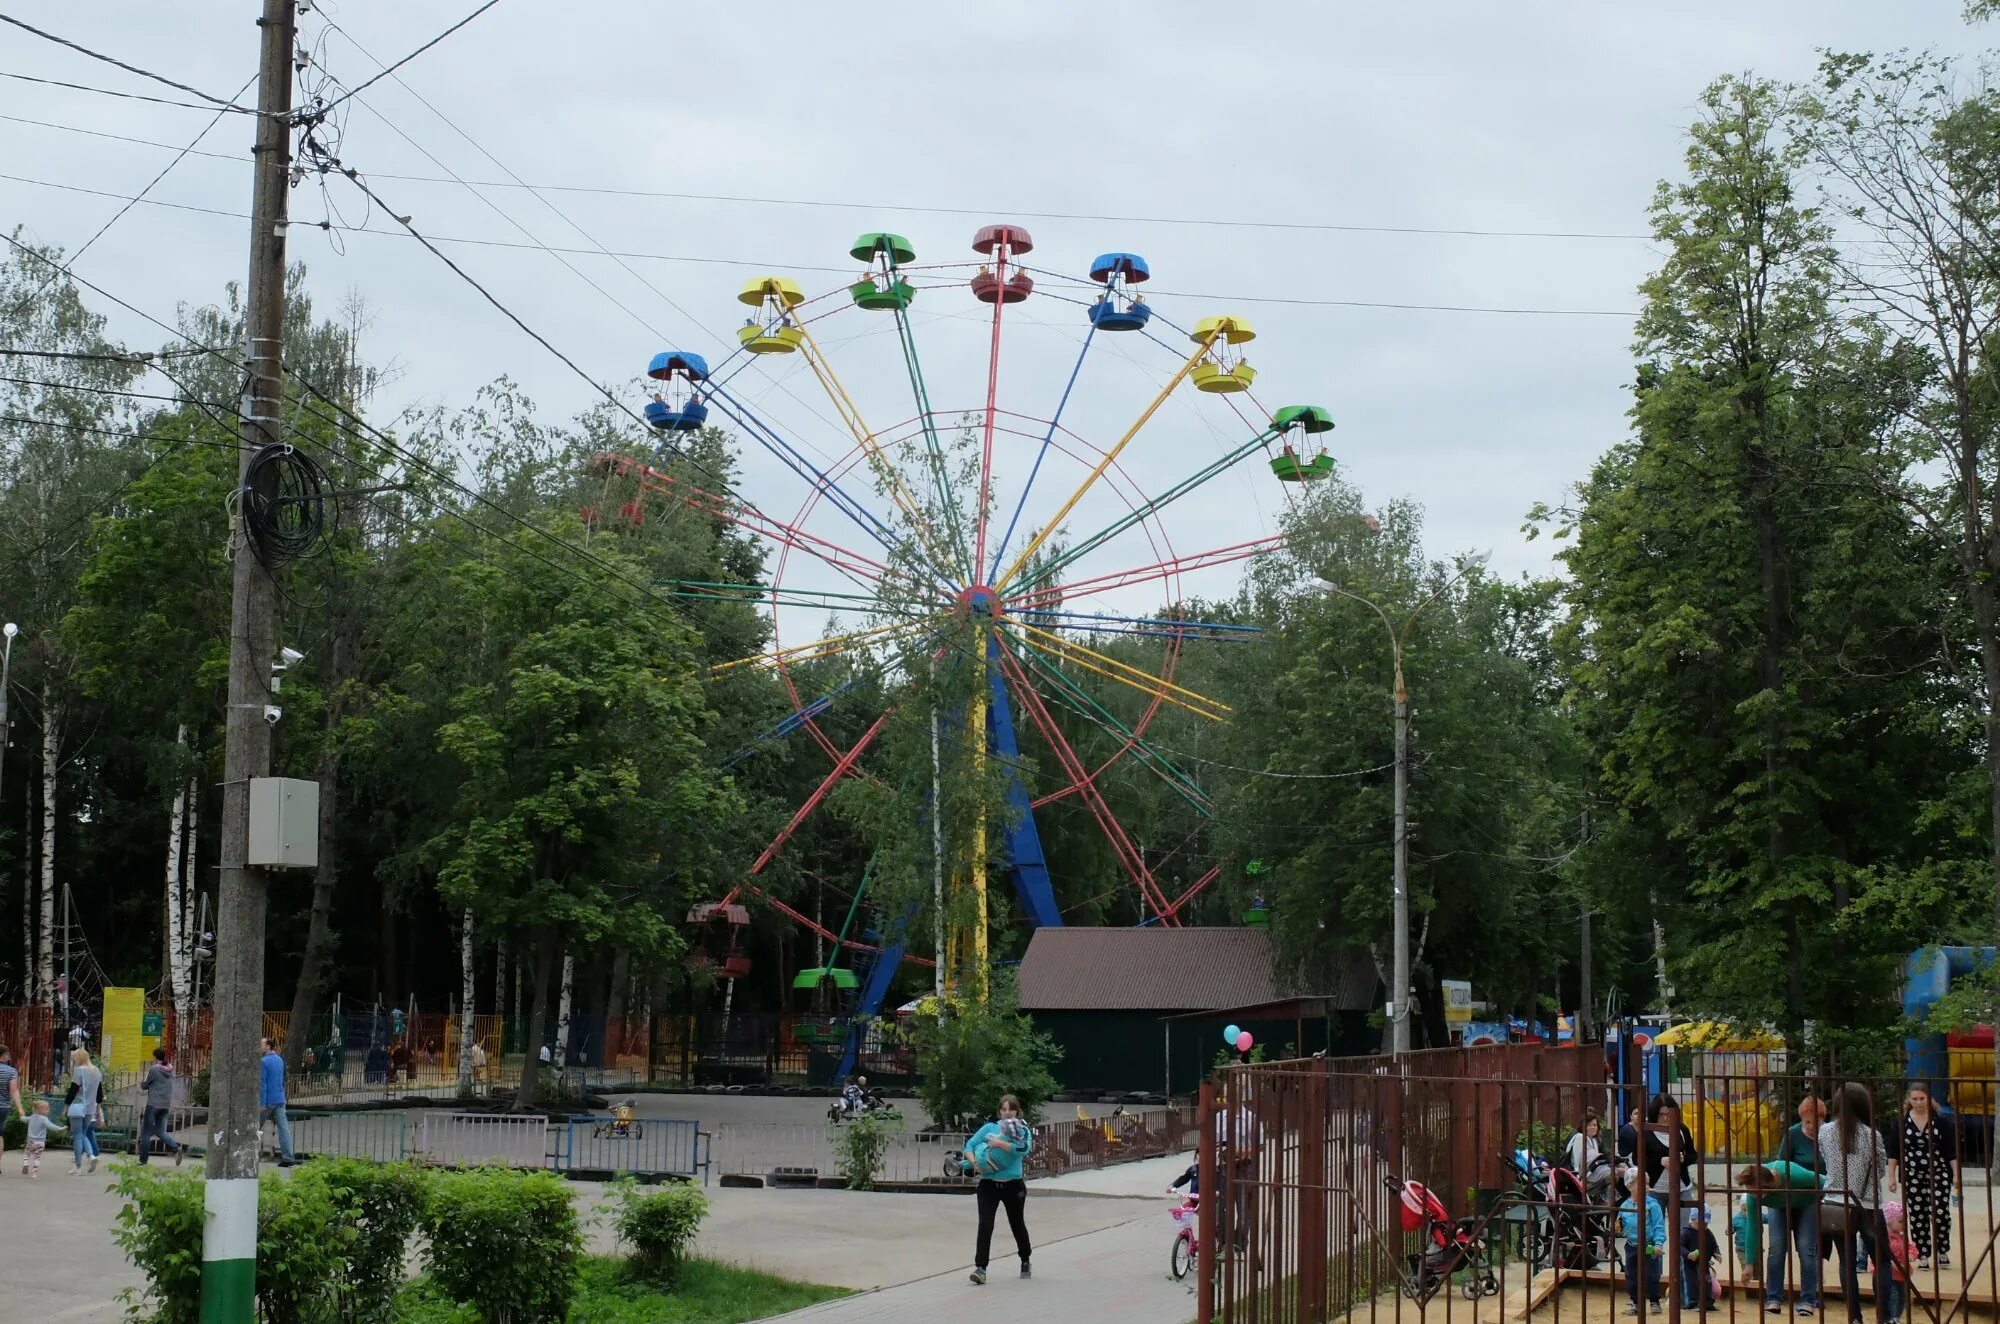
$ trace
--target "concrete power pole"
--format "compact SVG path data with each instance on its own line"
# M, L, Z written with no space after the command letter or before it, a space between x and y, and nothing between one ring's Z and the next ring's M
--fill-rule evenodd
M259 1087L267 881L264 870L249 867L249 781L269 774L272 731L265 715L274 650L272 570L259 560L245 519L256 495L240 486L233 539L232 626L220 850L210 1118L207 1145L201 1324L249 1324L254 1319L259 1141ZM295 14L293 0L262 0L260 68L246 313L245 355L248 372L241 405L239 471L247 485L255 452L281 439L282 368Z

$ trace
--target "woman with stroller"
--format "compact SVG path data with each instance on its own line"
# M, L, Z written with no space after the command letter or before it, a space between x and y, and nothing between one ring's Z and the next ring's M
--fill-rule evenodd
M1889 1158L1882 1138L1873 1125L1873 1095L1859 1082L1848 1082L1833 1097L1832 1119L1820 1125L1817 1140L1824 1176L1824 1191L1820 1208L1822 1239L1830 1239L1840 1256L1841 1285L1851 1324L1861 1324L1858 1284L1860 1248L1868 1246L1873 1263L1875 1315L1879 1324L1887 1320L1886 1229L1880 1207L1889 1171Z

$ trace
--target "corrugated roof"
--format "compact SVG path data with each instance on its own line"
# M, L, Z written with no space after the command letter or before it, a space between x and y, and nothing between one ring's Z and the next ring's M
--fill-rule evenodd
M1361 1009L1373 1003L1373 969L1368 967L1368 988L1355 995L1360 978L1341 977L1335 990L1304 990L1274 971L1274 946L1269 929L1210 927L1087 928L1042 927L1034 932L1019 967L1020 1006L1027 1011L1126 1010L1170 1012L1251 1007L1299 997L1327 997L1341 1010Z

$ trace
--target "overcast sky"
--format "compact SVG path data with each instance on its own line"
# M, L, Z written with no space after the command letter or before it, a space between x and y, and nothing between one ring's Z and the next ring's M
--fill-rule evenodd
M1806 77L1820 48L1974 50L1995 32L1962 25L1959 0L1680 0L1676 3L1357 4L665 5L505 1L361 97L344 124L339 153L427 235L592 250L561 261L535 249L440 245L524 319L600 380L630 389L652 351L670 345L721 357L733 347L743 281L772 269L817 295L853 278L847 246L864 229L905 233L924 262L965 262L978 224L1012 219L1033 233L1032 265L1080 275L1097 252L1130 249L1151 261L1157 309L1183 327L1215 311L1249 317L1258 402L1327 405L1337 461L1373 503L1408 495L1427 507L1432 551L1487 550L1504 573L1546 571L1549 548L1518 531L1533 502L1558 499L1624 431L1635 286L1657 257L1642 235L1653 183L1681 168L1683 134L1703 84L1727 71ZM588 404L590 389L405 236L293 231L322 311L357 290L378 316L362 352L401 371L375 411L467 401L480 384L506 373L557 416ZM0 172L129 195L158 173L172 152L16 122L21 118L185 145L209 114L0 78ZM257 1L6 0L8 13L221 97L255 71ZM169 321L176 303L212 301L245 270L245 224L234 218L140 205L80 259L78 273ZM317 2L301 26L326 73L352 86L414 48L473 4ZM1179 364L1174 334L1097 338L1062 421L1100 447L1115 441ZM1055 408L1082 341L1084 309L1040 294L1005 314L1000 406L1045 421ZM961 288L924 289L912 315L934 407L946 413L983 404L990 314ZM1133 488L1160 492L1247 434L1226 400L1182 389L1121 457ZM850 309L814 326L867 422L883 431L915 413L889 319ZM1258 457L1167 514L1162 531L1181 554L1252 538L1272 527L1285 494ZM853 444L796 355L745 372L740 397L811 453L839 457ZM159 201L247 211L248 117L225 117L189 156L153 190ZM0 221L74 249L121 204L0 178ZM0 29L0 70L176 98L180 95L9 28ZM761 453L747 458L745 495L788 519L805 489ZM506 169L535 184L793 200L789 204L551 192L544 195L448 182L504 179ZM1011 512L1037 438L999 437L999 509ZM1026 521L1048 516L1084 467L1057 454L1036 484ZM1077 568L1077 577L1156 560L1137 531ZM1272 227L1276 225L1539 231L1628 237L1511 237ZM347 223L396 228L343 183L327 193ZM1078 507L1077 532L1103 525L1124 508L1107 483ZM114 332L138 346L158 343L154 329L113 307ZM327 206L316 184L294 192L295 216L317 222ZM852 547L866 540L822 510L810 527ZM1371 302L1562 312L1482 312L1352 306Z

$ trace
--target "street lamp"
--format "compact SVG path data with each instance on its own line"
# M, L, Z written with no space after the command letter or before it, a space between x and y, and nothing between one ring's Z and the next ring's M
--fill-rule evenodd
M1337 594L1368 606L1381 620L1390 639L1393 660L1394 740L1393 982L1388 1009L1392 1052L1399 1055L1410 1051L1408 1009L1410 982L1407 815L1408 767L1408 696L1403 663L1405 639L1418 616L1460 581L1488 561L1487 552L1459 557L1455 574L1418 603L1398 628L1381 605L1372 599L1352 592L1322 575L1319 581Z
M8 694L12 644L19 631L18 625L10 621L0 627L0 636L4 636L4 642L0 642L0 774L4 774L5 751L10 743L11 736L8 711Z

